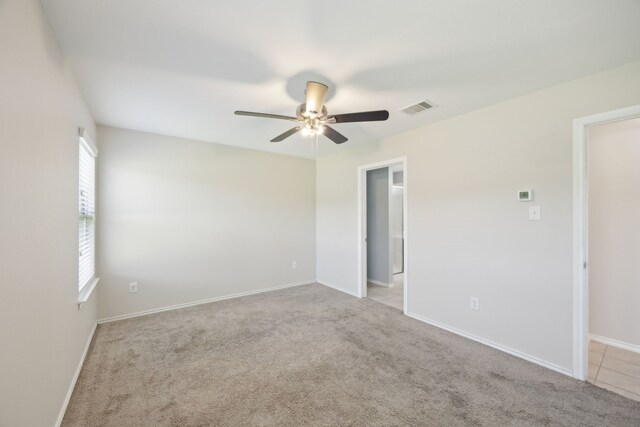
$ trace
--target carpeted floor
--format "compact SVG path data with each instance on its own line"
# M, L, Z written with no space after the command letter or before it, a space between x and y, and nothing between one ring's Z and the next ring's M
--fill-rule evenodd
M99 325L62 425L67 426L378 426L521 426L525 425L616 426L640 426L640 404L587 383L580 382L482 345L403 316L400 311L368 299L361 300L317 284L287 289Z

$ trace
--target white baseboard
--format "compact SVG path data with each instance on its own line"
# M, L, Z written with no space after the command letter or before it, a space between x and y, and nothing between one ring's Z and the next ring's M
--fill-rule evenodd
M603 344L608 345L626 350L633 352L640 353L640 346L633 344L608 338L593 334L589 334L590 340L596 341Z
M407 316L463 337L477 342L533 363L568 376L573 378L573 373L571 370L563 368L552 363L540 359L522 352L474 335L449 326L436 321L431 320L415 314L410 313L406 313Z
M251 295L278 290L298 286L316 283L316 280L306 281L298 282L250 291L243 292L217 297L169 306L137 312L129 314L116 316L100 319L98 320L98 324L100 324L142 316L167 311L204 304Z
M359 295L355 292L348 290L338 286L322 280L317 280L317 283L334 289L348 294L353 296L359 298Z
M393 287L393 283L387 283L375 280L369 279L367 279L367 282L372 284L389 288Z
M97 327L97 321L93 327L76 370L73 377L62 406L55 424L56 427L60 426L63 420L65 414L77 381L79 377L82 368L91 343Z

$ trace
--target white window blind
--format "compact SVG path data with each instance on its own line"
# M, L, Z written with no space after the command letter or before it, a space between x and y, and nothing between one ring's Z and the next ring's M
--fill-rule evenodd
M81 290L94 279L95 275L95 159L97 152L94 145L84 134L82 129L81 134L79 148L79 290Z

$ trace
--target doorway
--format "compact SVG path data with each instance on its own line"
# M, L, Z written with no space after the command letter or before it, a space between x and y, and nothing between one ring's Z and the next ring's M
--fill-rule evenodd
M623 217L640 207L636 202L639 190L624 190L616 179L635 171L637 161L629 163L629 154L620 153L621 146L617 144L617 149L607 155L608 159L602 158L604 145L597 146L592 138L603 131L605 125L628 126L635 120L640 124L640 106L636 106L574 120L574 377L589 381L623 395L640 401L640 347L633 343L638 322L630 318L638 310L620 306L628 303L632 299L636 301L639 291L636 287L626 298L620 298L619 279L616 274L628 274L619 270L620 253L624 257L634 250L637 259L640 242L633 248L606 249L608 245L615 243L617 237L624 237L618 243L628 243L634 232L640 239L639 224L625 226ZM627 318L625 330L620 330L621 313ZM614 173L603 181L602 171L609 171ZM615 220L616 205L620 205L616 213L623 216ZM635 268L636 262L627 263L631 268ZM612 335L618 338L606 337L600 334Z
M589 309L588 328L589 335L588 372L588 381L636 400L640 401L640 270L636 264L640 256L640 153L640 117L625 120L591 126L587 130L587 250L588 265L587 273Z
M368 297L380 303L394 307L406 312L408 298L407 273L407 183L406 158L401 158L359 167L358 171L359 243L359 297Z

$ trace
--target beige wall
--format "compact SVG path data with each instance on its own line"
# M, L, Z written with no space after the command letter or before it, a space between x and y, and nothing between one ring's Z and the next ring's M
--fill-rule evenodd
M84 126L95 140L95 125L38 1L34 0L0 0L0 287L2 294L0 301L0 426L15 427L53 426L56 421L96 319L96 300L95 295L79 310L77 305L78 291L78 126Z
M640 61L631 64L543 90L428 126L317 162L317 275L319 281L353 293L357 292L357 170L359 166L404 156L408 158L405 174L408 205L408 309L410 313L529 356L560 369L569 370L572 364L572 119L640 103ZM533 188L536 201L528 203L516 201L516 191ZM534 204L541 207L542 221L528 221L527 209ZM480 311L469 310L470 295L480 297Z
M640 253L640 118L592 127L588 131L588 141L589 261L590 333L640 347L640 268L638 264Z
M99 269L101 277L99 318L105 318L289 284L315 281L315 162L311 160L176 138L100 126L101 147L98 179ZM138 293L128 293L129 281L138 281ZM297 261L298 269L292 270L292 261Z

